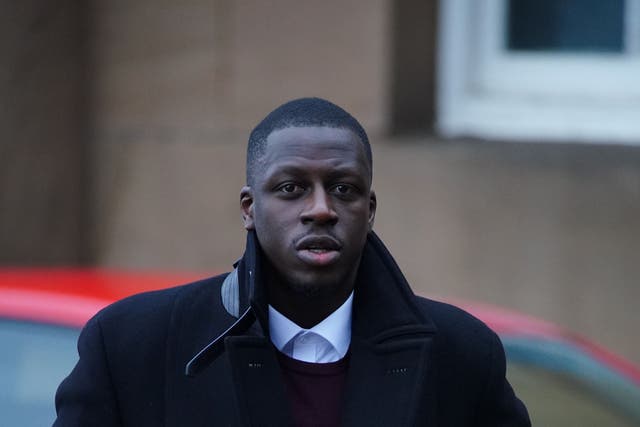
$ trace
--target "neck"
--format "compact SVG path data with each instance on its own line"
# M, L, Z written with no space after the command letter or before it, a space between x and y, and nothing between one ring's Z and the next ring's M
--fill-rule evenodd
M343 304L347 299L353 290L353 283L349 286L335 288L328 292L316 292L312 294L296 291L278 281L272 280L268 280L268 300L271 305L282 314L302 328L309 329L322 321Z

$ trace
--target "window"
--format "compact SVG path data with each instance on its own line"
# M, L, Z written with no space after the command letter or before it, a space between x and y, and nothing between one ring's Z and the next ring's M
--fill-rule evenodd
M59 326L18 321L0 318L0 418L4 425L21 426L25 427L51 425L55 418L54 397L57 386L72 369L78 358L76 351L76 342L79 334L78 330Z
M445 136L475 136L489 138L515 140L585 141L605 143L640 143L640 0L456 0L441 1L440 18L438 128Z

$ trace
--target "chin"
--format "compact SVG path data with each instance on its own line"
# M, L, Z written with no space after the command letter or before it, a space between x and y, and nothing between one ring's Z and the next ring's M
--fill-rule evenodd
M339 280L330 280L326 278L306 278L302 280L299 278L293 278L290 280L286 281L286 285L291 292L308 298L332 295L339 291L341 283Z

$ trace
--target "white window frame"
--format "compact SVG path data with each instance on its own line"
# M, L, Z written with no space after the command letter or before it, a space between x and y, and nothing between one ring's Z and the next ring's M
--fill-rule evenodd
M627 0L627 52L623 54L600 53L596 54L533 53L507 51L503 44L506 20L506 0L444 0L440 2L438 77L438 116L436 127L441 134L451 137L469 136L502 140L555 141L582 141L587 142L640 144L640 0Z

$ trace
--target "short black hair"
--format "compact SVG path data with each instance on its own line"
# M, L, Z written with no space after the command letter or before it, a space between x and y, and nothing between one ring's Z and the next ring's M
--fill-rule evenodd
M313 97L295 99L283 104L278 107L266 116L253 130L250 135L247 148L246 167L246 177L248 185L253 185L256 171L259 167L259 161L265 153L267 137L274 131L290 127L321 126L337 128L344 128L350 130L358 136L365 150L369 164L370 171L372 171L372 153L367 134L364 129L354 117L339 106L324 99Z

